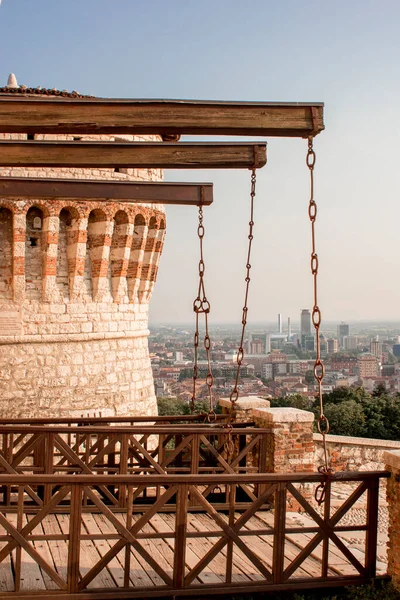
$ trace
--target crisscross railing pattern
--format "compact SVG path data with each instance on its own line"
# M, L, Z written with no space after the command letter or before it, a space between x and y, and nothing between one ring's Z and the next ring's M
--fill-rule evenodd
M28 490L35 488L37 475L0 475L2 485L14 489L17 497L16 512L0 512L0 565L3 577L8 564L9 589L0 592L0 597L35 597L42 592L27 587L26 568L37 569L47 586L46 597L52 600L69 596L79 598L138 598L164 595L194 595L308 588L366 582L376 575L376 550L379 479L388 476L387 471L333 474L327 487L327 502L322 516L304 493L304 484L319 484L324 477L319 474L246 474L166 475L115 475L116 484L126 486L127 500L124 510L109 504L102 493L109 483L109 475L41 475L45 493L39 510L29 516L31 497ZM313 522L309 527L298 527L287 512L287 495L296 499ZM364 494L367 508L365 522L357 526L342 523L342 519ZM222 485L227 489L229 509L221 512L211 499L204 496L204 487ZM135 515L133 499L141 488L152 488L156 490L154 503ZM357 530L365 535L365 551L362 557L350 549L340 536ZM261 491L247 507L240 510L235 499L237 489L257 485ZM335 509L330 510L331 488L338 482L349 486L349 496ZM292 539L306 533L309 541L300 548ZM202 509L201 513L192 513L191 500ZM174 513L168 512L169 503L174 498ZM92 504L90 513L85 512L87 499ZM71 509L68 515L63 514L67 504ZM271 504L274 510L263 510Z
M214 474L232 474L265 472L266 449L268 430L250 427L236 427L229 433L235 452L226 453L227 429L217 425L191 424L187 425L159 425L115 426L111 427L97 426L71 427L63 425L45 426L31 425L0 426L0 473L17 474L33 474L108 475L107 485L100 485L98 489L104 501L111 505L125 508L127 500L127 489L125 485L115 483L115 475ZM52 493L50 487L44 488L39 479L37 484L26 488L32 507L39 508L44 500L48 501ZM211 484L204 487L202 493L205 498L209 497L221 505L228 505L227 487ZM238 488L236 501L244 505L255 500L259 492L258 486L243 483ZM138 489L133 499L140 509L155 501L156 494L145 486ZM12 506L17 502L15 494L9 486L3 486L0 496L0 506ZM189 502L192 507L197 503L193 494ZM87 495L84 500L89 507L93 503ZM173 510L175 498L170 501L169 509Z

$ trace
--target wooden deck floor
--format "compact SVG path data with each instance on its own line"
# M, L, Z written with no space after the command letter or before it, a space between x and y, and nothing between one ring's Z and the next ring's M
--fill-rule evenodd
M80 577L84 576L108 551L118 537L116 529L102 514L87 513L82 515L82 534L80 562ZM65 580L67 567L68 546L67 535L61 540L53 538L69 532L69 514L52 514L45 518L33 531L33 535L54 537L50 539L31 541L39 555ZM14 574L18 566L17 553L21 551L21 592L57 589L57 585L25 550L15 549L0 565L0 593L14 591ZM158 513L142 529L140 543L172 578L173 570L174 540L167 536L175 531L175 513ZM190 513L188 517L188 532L205 532L204 537L187 537L186 564L188 570L192 569L219 539L214 535L219 529L215 521L204 513ZM124 548L88 585L90 589L123 587L127 582L123 580L127 556ZM150 587L161 586L165 583L149 564L132 548L130 554L129 585L136 587ZM233 562L232 581L243 584L260 581L263 577L251 561L235 546L233 552ZM204 568L192 584L222 584L225 580L227 546ZM245 537L246 544L261 560L267 568L271 569L273 554L273 536L256 534ZM296 533L285 536L285 563L289 565L314 535L314 533ZM319 577L321 573L322 545L321 543L295 572L292 577ZM329 558L329 575L355 575L355 569L340 551L331 544ZM343 532L340 537L352 551L359 554L359 560L363 558L365 532ZM273 526L273 511L259 511L246 525L247 530L258 530ZM286 527L315 526L314 522L303 515L287 512ZM386 551L382 544L378 554L378 574L386 574ZM8 513L7 517L13 525L17 527L17 516ZM143 534L160 535L147 540ZM23 526L31 516L24 516ZM0 535L7 533L0 527ZM7 542L1 541L0 550ZM86 539L91 535L96 539Z

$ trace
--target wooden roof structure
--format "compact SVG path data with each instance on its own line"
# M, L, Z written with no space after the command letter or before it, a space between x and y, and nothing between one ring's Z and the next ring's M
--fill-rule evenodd
M182 135L306 137L317 134L324 129L322 103L226 102L222 101L109 99L85 97L0 93L0 133L19 134L68 134L75 137L83 135L158 134L164 139L178 138ZM0 142L0 166L37 167L203 169L260 168L266 164L266 142L172 141L163 142L85 141L78 138L73 141L10 140ZM65 197L82 197L85 192L90 196L119 200L192 204L212 203L212 191L211 184L195 188L196 184L177 184L173 187L166 183L142 184L118 181L96 182L76 182L56 180L36 181L29 177L23 181L12 178L8 184L3 177L0 181L0 191L9 195L17 195L17 189L28 196ZM156 187L165 191L155 193Z

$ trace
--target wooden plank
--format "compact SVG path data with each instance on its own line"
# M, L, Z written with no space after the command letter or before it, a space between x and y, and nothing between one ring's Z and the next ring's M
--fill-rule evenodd
M245 528L251 530L255 530L260 529L260 524L267 525L266 529L273 529L274 525L274 516L273 512L260 511L246 523ZM305 561L296 571L296 577L320 577L321 573L321 564L319 560L313 558ZM286 541L284 549L284 564L285 568L296 558L299 548L299 544L292 543L290 536L285 536ZM269 554L272 552L273 544L273 540L272 536L268 535L263 536L258 533L258 539L256 543L259 544L263 543L271 548L263 551Z
M214 585L225 581L226 557L226 552L221 552L211 561L204 568L194 580L194 582L201 581L201 582ZM213 546L216 540L210 532L210 537L192 538L188 538L187 542L187 546L194 556L194 560L188 565L190 571L194 569L198 563L203 557ZM189 513L187 524L188 532L194 533L204 531L204 528L199 521L197 515ZM163 513L161 516L164 521L175 528L174 515ZM250 580L242 574L237 581Z
M152 487L159 485L166 486L183 484L205 486L212 484L221 486L230 483L235 483L239 485L243 483L260 483L274 485L279 482L308 483L321 482L325 476L318 473L309 473L267 474L251 473L244 475L233 473L220 473L213 475L203 474L167 475L155 474L151 476ZM389 471L379 472L338 472L331 477L332 481L358 481L363 482L346 501L334 516L335 524L340 520L339 513L345 514L356 500L362 495L366 488L368 481L378 478L385 478L390 476ZM1 474L1 483L5 485L37 485L38 475L20 475L11 471ZM112 475L112 484L124 484L136 487L149 484L149 475ZM110 475L94 475L83 473L73 479L81 485L99 486L110 484ZM40 480L42 484L71 485L71 475L40 475ZM261 507L257 499L252 505L257 504L257 508ZM268 502L268 496L263 495L264 502ZM150 433L157 433L155 426Z
M17 97L0 96L0 132L11 133L26 133L115 134L121 133L150 134L230 135L296 137L305 137L313 133L318 133L324 129L322 103L230 102L223 101L110 99Z
M232 565L232 581L237 583L240 582L252 580L253 581L262 580L263 578L252 562L238 549L234 554L234 559ZM220 531L216 523L206 514L189 515L192 523L199 532L206 530L210 532L210 536L205 538L210 544L206 551L212 548L219 538L212 536L212 533ZM217 557L221 556L222 563L220 569L221 575L223 579L226 571L227 551L225 547L218 555ZM213 565L216 558L215 557L209 564ZM196 542L199 543L201 540L197 538ZM219 561L215 563L219 565Z
M252 510L256 510L258 500L254 503L250 509L239 518L233 527L229 527L220 514L207 502L196 488L192 487L192 492L197 498L199 502L218 525L219 525L226 535L225 537L220 539L214 546L212 550L202 559L197 566L186 578L187 583L190 583L196 575L200 572L204 565L218 553L218 550L224 547L230 537L242 551L264 576L267 581L272 579L271 574L260 559L245 544L238 534L241 527L251 515Z
M82 522L88 534L104 534L104 539L93 541L91 543L90 553L94 560L99 557L102 557L109 550L110 546L107 540L107 535L102 532L94 518L94 514L88 513L82 515ZM107 580L113 581L115 586L123 587L124 583L124 571L122 566L117 557L110 560L106 567L100 574L109 575L110 577L107 576ZM94 587L96 579L91 582L88 587ZM96 555L93 551L94 547L96 551Z
M199 169L260 168L266 164L266 144L245 142L190 142L176 143L172 142L162 143L153 142L125 143L114 142L16 141L0 141L0 166L49 167L106 168L148 168Z
M332 543L329 548L328 561L328 577L337 576L343 576L354 575L355 570L350 563L338 549ZM313 534L306 533L287 533L285 538L302 551L313 538ZM323 544L320 542L310 553L301 566L297 568L296 573L300 573L300 568L304 568L305 570L309 570L311 561L317 561L322 564L324 552ZM310 524L314 521L302 514L302 520ZM287 525L294 521L294 517L288 516ZM321 576L321 568L319 568L319 575L315 574L314 577ZM261 516L263 520L267 517L264 512Z
M44 558L46 562L54 568L59 575L59 573L56 568L51 551L50 552L49 542L40 539L32 542L33 545L40 555ZM51 579L43 569L40 569L42 576L46 589L54 590L58 590L59 588L55 582ZM44 535L43 521L35 527L33 531L33 535ZM25 522L29 522L32 518L31 514L30 516L25 516Z
M0 195L21 197L69 199L77 200L82 199L96 200L102 202L114 201L134 203L157 203L181 205L210 205L213 201L213 183L190 183L150 182L81 180L33 178L0 177Z
M68 546L67 541L59 539L61 540L48 541L49 549L52 556L56 571L66 582L67 578L68 552ZM46 535L55 535L60 536L63 532L60 526L59 522L54 514L49 514L42 522L43 530ZM63 519L69 519L69 516L63 516Z
M101 556L97 550L93 542L89 540L80 540L80 546L79 561L78 565L80 577L84 577L84 575L96 565ZM98 573L96 577L88 584L87 588L115 588L116 585L112 577L108 571L105 569ZM62 532L66 534L70 533L70 528L72 524L72 520L69 515L58 515L58 519Z
M14 591L14 578L12 570L12 561L10 553L0 563L0 593L3 592ZM4 528L0 526L0 534L5 536L6 532ZM6 545L6 542L0 542L0 550Z
M153 577L162 584L164 582L149 568L147 572L140 563L140 556L136 556L131 550L130 555L130 569L129 574L132 585L139 587L153 587L154 585ZM100 531L106 536L115 532L110 523L102 514L93 514L93 519L98 526ZM115 558L111 559L110 564L111 566L115 565L114 560L118 560L121 564L121 570L125 566L121 563L120 554L117 554ZM113 546L108 542L105 548L106 552Z
M19 589L23 592L31 591L32 592L40 590L45 590L46 588L39 566L29 553L22 549L21 554L20 584ZM18 516L15 514L7 514L7 521L17 528L18 522ZM12 556L15 565L18 558L19 547L13 551Z
M163 534L175 533L175 525L174 516L170 514L168 519L164 513L154 515L149 523L154 530L158 533ZM190 540L188 537L186 548L186 555L185 559L188 569L192 569L198 562L199 558L193 548L196 544L197 540ZM220 582L224 580L211 571L203 571L200 577L195 580L198 583L212 584ZM175 538L166 537L162 539L174 552L175 546Z

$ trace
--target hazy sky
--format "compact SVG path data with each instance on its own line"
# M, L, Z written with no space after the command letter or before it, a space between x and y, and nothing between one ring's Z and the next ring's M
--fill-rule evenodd
M320 304L324 319L398 319L400 302L399 201L400 83L400 2L396 0L336 0L332 2L311 0L22 0L3 0L0 9L0 77L4 85L11 70L22 84L73 90L100 96L325 102L326 129L316 140L316 199L318 203L317 242L321 271ZM312 290L309 270L310 228L307 218L308 178L305 162L306 141L269 139L267 166L259 173L255 217L255 232L249 322L270 321L280 312L298 321L300 309L312 306ZM214 181L215 204L205 210L206 284L215 322L239 322L243 300L245 255L249 202L249 173L245 171L169 171L166 180ZM196 209L185 207L167 208L167 238L151 309L152 322L190 321L196 287L197 260Z

